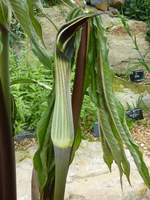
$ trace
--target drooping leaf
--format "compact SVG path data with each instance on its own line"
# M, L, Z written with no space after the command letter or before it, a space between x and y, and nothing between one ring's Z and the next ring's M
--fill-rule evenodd
M104 151L104 159L110 169L112 158L116 163L118 165L121 177L122 177L123 172L129 181L130 182L129 176L130 172L129 162L127 160L124 149L124 144L126 145L130 152L145 183L150 188L150 181L149 183L150 178L148 170L145 163L143 159L142 153L140 152L139 148L135 143L132 138L129 130L125 121L125 116L124 111L122 106L118 104L114 95L112 88L112 77L113 75L109 66L108 55L108 51L106 39L104 34L104 30L102 26L102 23L99 17L95 17L92 21L93 27L92 31L93 37L92 41L95 41L94 44L99 44L93 48L96 49L95 60L93 55L92 57L92 51L90 54L89 60L95 69L94 75L91 79L95 76L98 82L92 82L91 88L95 97L93 98L97 106L99 111L99 115L100 125L102 132L102 143ZM104 144L108 144L108 149L112 155L111 157L107 156L109 155L104 148ZM118 159L117 156L121 156L121 159ZM93 47L89 48L92 49Z
M132 137L129 129L126 122L126 118L124 109L120 102L116 99L116 103L120 119L120 120L122 123L123 127L126 133L121 136L124 138L124 141L132 156L134 160L139 172L145 183L149 188L150 186L150 177L148 169L143 159L143 157L142 152L141 152L139 147L135 142Z
M54 100L54 93L53 89L51 93L49 96L50 99L49 102L48 110L43 113L41 120L38 125L37 131L38 143L38 149L34 156L34 166L37 173L41 194L43 190L47 183L48 178L50 179L54 176L51 174L51 177L48 177L50 171L51 169L53 172L54 164L53 159L54 161L53 154L53 145L52 143L50 133L51 135L51 123L53 110ZM50 180L48 181L50 182Z
M29 8L29 12L30 18L32 22L33 27L34 25L34 30L35 30L37 35L38 35L40 39L43 43L44 46L44 44L43 37L41 23L40 25L39 19L37 19L36 15L35 17L35 13L34 9L36 8L36 4L37 0L36 1L34 0L27 0ZM39 0L39 4L40 2L40 0ZM42 4L41 5L42 7Z
M119 168L120 174L120 178L121 178L124 171L123 166L127 168L126 173L127 171L127 177L129 180L129 173L130 171L129 164L124 153L122 141L121 142L120 137L118 141L118 135L116 138L116 133L114 133L114 129L112 125L111 118L108 108L107 103L107 96L105 96L105 92L107 92L105 86L105 82L101 82L105 80L104 74L102 74L103 67L109 67L101 64L101 60L104 59L100 57L102 49L106 54L107 56L108 51L106 47L105 48L101 46L100 40L101 39L101 33L103 37L103 30L99 30L99 24L95 23L96 19L92 19L91 22L89 47L88 56L88 66L89 64L88 70L90 74L91 78L90 80L91 82L91 92L92 98L94 102L98 108L98 116L101 130L102 134L102 146L104 151L104 155L103 156L105 161L109 168L110 169L111 169L111 165L114 159ZM110 81L112 76L108 76ZM104 43L106 42L104 39ZM111 84L111 80L109 83ZM99 17L94 17L97 18Z
M111 167L114 159L113 158L112 152L105 138L104 139L104 134L102 129L100 129L100 126L99 128L101 132L101 140L103 151L103 158L108 167L109 167L109 168L111 172Z
M73 158L75 152L80 144L81 138L81 132L74 137L74 131L72 127L73 122L70 93L70 76L71 66L69 62L72 60L72 56L75 55L76 47L80 45L74 45L77 31L85 24L87 20L90 21L90 34L88 56L88 64L86 67L85 84L85 88L92 92L92 98L98 109L98 113L102 134L102 145L104 153L103 157L110 170L113 160L118 166L120 174L120 180L122 183L122 175L125 174L129 182L130 168L129 162L128 162L124 148L124 144L126 144L132 153L131 153L134 158L140 173L142 176L146 184L150 185L148 180L149 176L147 168L143 160L142 155L131 139L129 137L125 138L124 133L128 134L126 124L121 119L117 107L112 88L112 79L113 75L110 70L108 59L108 49L103 27L99 17L95 16L95 14L85 14L77 9L71 15L72 18L78 14L83 13L78 17L70 21L61 28L57 35L56 52L56 57L55 64L56 62L55 75L56 86L55 99L55 111L53 116L51 112L48 118L52 119L52 121L46 121L45 127L39 138L40 147L37 154L37 165L38 173L42 173L43 177L40 177L42 186L42 191L47 187L54 187L54 179L55 181L55 185L54 200L63 200L64 196L65 184L69 165ZM52 138L53 145L49 139L50 134ZM49 154L51 155L49 160L46 160ZM54 144L54 153L53 150L53 146ZM53 123L51 128L51 122ZM43 174L42 170L45 170Z

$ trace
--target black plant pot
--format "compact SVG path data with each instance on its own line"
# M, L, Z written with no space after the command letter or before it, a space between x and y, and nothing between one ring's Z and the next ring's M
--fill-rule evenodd
M140 120L144 119L143 113L142 109L136 108L135 109L127 111L127 113L126 113L129 118L136 120Z
M144 70L140 69L142 70L137 70L133 71L130 75L130 80L133 82L138 82L136 83L144 81L145 77L144 74Z
M93 125L92 130L92 134L93 136L98 138L99 136L100 138L100 133L99 126L98 122L95 122Z

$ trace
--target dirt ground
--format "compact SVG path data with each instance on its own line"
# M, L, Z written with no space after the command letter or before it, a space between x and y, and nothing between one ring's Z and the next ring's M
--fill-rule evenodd
M132 133L135 140L145 154L150 157L150 114L147 114L144 119L136 122L132 130Z
M131 165L131 172L132 188L128 183L124 177L123 181L124 189L122 192L120 185L120 181L117 166L113 165L112 173L110 173L102 158L102 150L98 141L89 142L88 140L83 140L78 151L77 152L73 163L70 167L69 173L67 181L66 194L65 200L98 200L100 199L105 200L109 200L111 197L111 200L150 200L150 194L149 190L145 186L141 178L138 173L133 161L128 151L126 150L127 155ZM16 158L17 180L17 187L18 189L17 194L19 200L31 200L31 186L30 188L32 170L33 166L32 163L32 159L35 151L37 147L35 139L26 139L21 142L16 144ZM150 116L145 115L143 120L135 122L132 132L134 138L141 148L144 153L145 160L149 167L150 167L149 159L150 155ZM102 190L99 188L103 188ZM24 185L24 187L21 186Z
M106 165L103 160L102 155L102 150L98 141L92 142L86 141L88 140L83 140L78 151L77 151L73 162L70 167L67 180L65 200L110 200L150 200L150 193L144 184L130 155L126 149L126 153L131 165L131 179L132 187L130 186L125 177L123 177L123 190L121 189L118 169L115 164L113 164L111 173ZM33 155L36 149L36 145L32 140L30 148L28 143L24 144L28 148L25 150L20 150L16 151L16 156L17 186L17 192L18 200L31 200L31 176L33 167L32 162ZM149 158L145 156L145 160L150 168Z
M150 114L146 113L148 114L144 114L144 119L142 120L136 121L134 124L131 132L132 132L133 137L144 153L145 154L150 157ZM15 149L18 150L25 150L29 148L35 144L36 142L37 141L33 138L34 139L26 139L18 143L19 142L15 142ZM89 136L91 141L93 140L93 141L97 140L91 135Z

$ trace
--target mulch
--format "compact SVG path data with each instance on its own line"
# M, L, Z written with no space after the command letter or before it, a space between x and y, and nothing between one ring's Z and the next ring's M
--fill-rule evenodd
M150 116L145 114L144 119L139 121L135 122L131 131L134 139L144 153L145 155L150 156ZM20 141L19 142L15 141L15 150L26 150L36 144L37 142L35 138L27 138ZM91 141L96 140L98 139L93 138L93 136L92 135L93 140L92 138Z
M143 120L140 120L135 123L133 128L132 131L133 137L138 145L139 145L142 151L148 156L150 156L150 116L147 114L144 118Z
M34 138L27 138L25 139L24 139L20 141L14 141L15 146L15 150L18 151L22 150L21 151L23 150L24 151L28 149L34 145L36 144L36 139Z

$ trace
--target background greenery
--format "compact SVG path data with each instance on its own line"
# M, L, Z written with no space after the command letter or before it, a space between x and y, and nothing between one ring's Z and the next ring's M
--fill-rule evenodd
M42 2L44 6L45 7L46 7L58 4L59 3L61 2L58 0L42 0Z
M49 70L44 68L43 66L33 54L30 47L30 42L26 40L26 38L23 32L19 23L14 19L11 24L10 45L11 43L10 58L10 62L11 88L13 103L14 105L13 118L15 121L15 133L17 134L26 130L34 130L38 122L43 111L46 107L47 99L49 92L48 87L52 87L52 83L53 75L52 77L53 61L53 57L52 57ZM132 18L138 20L146 21L150 27L150 0L126 0L125 6L123 8L123 12L128 18ZM94 122L96 121L96 110L88 95L85 95L84 102L81 113L81 129L83 133L83 137L90 133ZM48 0L43 0L43 5L47 7L51 4L56 4L57 0L50 1ZM150 30L147 34L147 38L150 42Z
M45 69L38 60L32 53L30 49L23 47L25 48L21 48L21 51L17 50L15 50L19 52L15 52L15 51L11 49L10 54L10 64L11 90L14 101L13 100L14 108L13 116L15 119L15 132L18 133L24 130L30 130L35 128L39 120L42 113L46 106L46 103L49 92L48 87L51 87L52 81L52 69L51 71L53 64L53 60L52 58L51 64L51 68L49 69Z
M129 18L135 19L137 20L146 21L149 27L149 32L148 30L146 38L149 42L150 40L150 0L126 0L123 8L123 14L127 16Z
M133 18L139 20L146 21L150 19L149 17L150 13L150 1L148 0L126 0L124 5L123 10L124 14L130 18Z
M33 131L35 129L43 111L45 110L49 93L48 87L52 87L53 73L52 75L53 63L53 56L50 64L50 69L45 69L43 66L33 54L28 46L27 41L23 42L23 47L20 52L17 48L15 52L12 48L10 54L10 63L11 69L10 67L11 85L11 92L13 97L14 111L13 118L15 118L15 133L17 134L21 132L29 130L29 131ZM96 120L96 110L88 95L85 95L83 107L81 113L81 119L82 131L84 132L84 136L90 133L93 124Z

